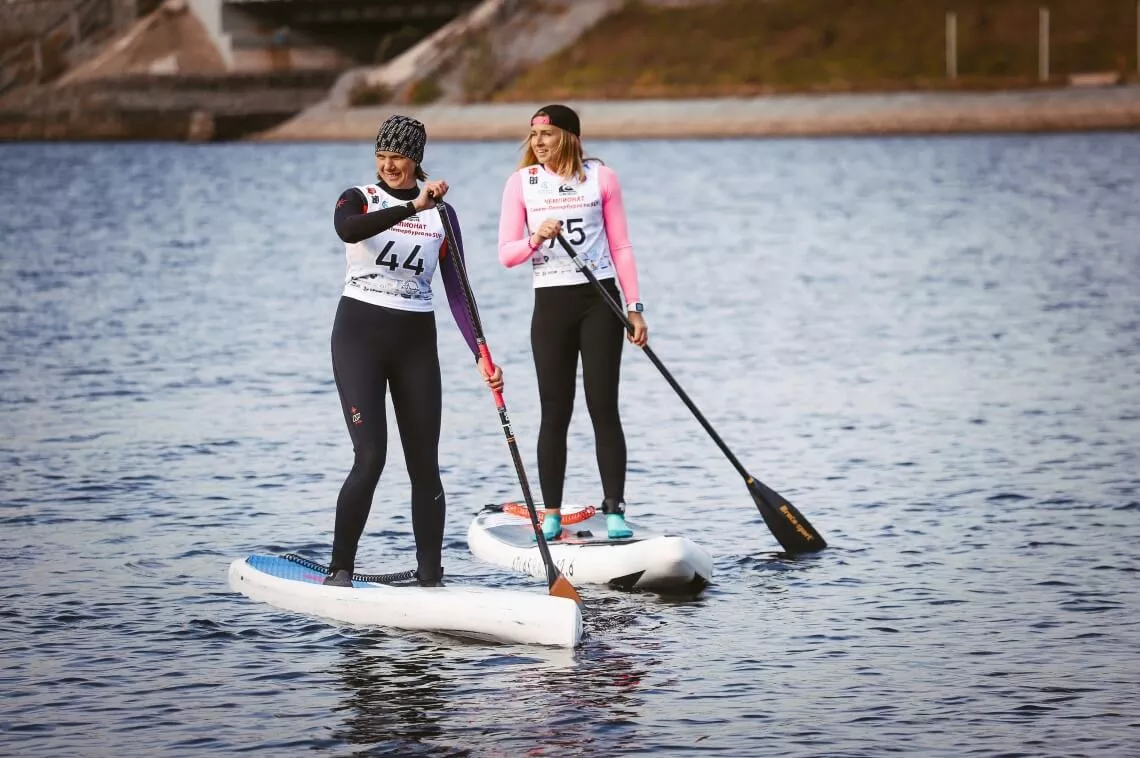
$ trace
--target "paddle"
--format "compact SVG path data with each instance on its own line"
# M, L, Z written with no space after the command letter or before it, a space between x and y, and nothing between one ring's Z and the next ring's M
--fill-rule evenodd
M645 345L642 349L743 478L762 517L775 538L789 554L819 551L826 547L826 542L799 511L783 497L750 475L649 346ZM556 239L570 257L577 269L587 277L622 321L627 331L633 334L634 328L621 307L603 287L591 270L585 265L565 238L560 233Z
M508 444L530 517L538 546L546 569L549 594L570 599L581 605L581 598L575 589L555 565L540 526L537 512L501 391L492 390L500 421ZM480 355L486 362L490 370L494 366L478 313L477 306L451 224L446 204L436 200L448 247L452 252L453 258L464 292L467 309L476 333L476 341Z

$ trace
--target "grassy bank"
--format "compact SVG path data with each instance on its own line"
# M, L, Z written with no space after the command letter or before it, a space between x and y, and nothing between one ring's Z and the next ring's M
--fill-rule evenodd
M1073 73L1117 71L1126 79L1136 80L1137 0L725 0L719 3L678 8L648 6L634 1L601 22L570 48L527 71L493 96L496 101L724 96L801 92L888 91L923 89L996 89L1038 85L1038 16L1040 7L1050 8L1050 83L1065 83ZM957 14L957 80L946 77L946 12Z

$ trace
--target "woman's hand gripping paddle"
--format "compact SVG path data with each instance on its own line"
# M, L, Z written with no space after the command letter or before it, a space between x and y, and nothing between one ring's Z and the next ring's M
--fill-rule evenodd
M824 549L827 545L825 540L796 508L780 495L749 474L649 346L645 345L642 349L743 478L756 505L770 531L787 553L794 555L799 553L814 552ZM635 330L621 307L603 287L591 270L583 263L573 248L562 235L558 233L557 240L576 266L597 289L631 334Z
M501 391L492 390L502 428L505 434L542 558L546 569L549 593L555 596L571 599L580 605L582 601L576 590L555 566L540 525L535 505ZM444 230L446 241L463 287L467 309L475 330L477 346L481 357L486 363L487 370L493 371L494 365L486 342L473 293L470 286L462 257L459 253L446 204L437 199L436 203Z

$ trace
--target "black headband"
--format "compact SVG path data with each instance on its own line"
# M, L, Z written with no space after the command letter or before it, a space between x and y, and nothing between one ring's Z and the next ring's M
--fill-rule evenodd
M531 125L548 124L558 127L580 137L580 122L577 113L569 107L558 104L553 104L544 107L537 111L531 120Z

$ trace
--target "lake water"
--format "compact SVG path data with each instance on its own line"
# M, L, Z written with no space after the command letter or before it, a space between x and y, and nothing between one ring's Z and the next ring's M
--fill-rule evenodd
M789 498L832 545L800 561L782 558L741 480L648 360L632 348L625 353L621 406L630 448L628 496L631 521L688 534L716 556L714 584L693 600L581 586L588 639L575 652L457 642L447 638L345 627L278 611L228 590L228 562L252 552L299 552L327 561L336 495L352 458L329 366L329 335L345 266L330 216L341 189L371 179L371 144L0 144L0 462L0 596L0 753L20 756L379 755L1067 756L1140 756L1140 133L875 139L586 142L621 175L654 349L751 473ZM429 144L426 169L451 182L488 340L507 377L506 397L533 483L538 402L529 350L530 272L500 268L495 255L499 194L519 154L515 142ZM466 525L480 505L520 496L496 412L443 305L439 343L446 391L441 466L449 503L445 567L456 580L543 592L543 583L480 563L465 548ZM413 565L407 482L399 447L393 444L360 553L360 571L398 571ZM567 501L594 502L600 494L582 394L571 430Z

